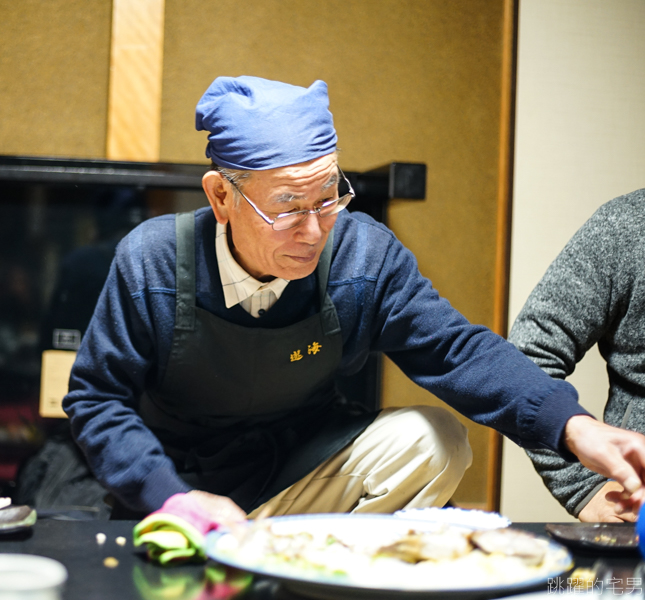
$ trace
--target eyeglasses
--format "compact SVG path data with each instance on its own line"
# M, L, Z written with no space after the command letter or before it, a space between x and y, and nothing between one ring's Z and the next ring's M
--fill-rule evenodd
M294 212L284 213L278 215L273 220L264 213L250 200L230 178L225 175L224 176L251 206L259 216L263 218L265 222L272 226L273 230L278 231L286 230L297 226L301 224L308 218L309 214L317 214L319 218L323 218L331 216L338 213L347 207L348 203L356 196L350 182L345 176L339 166L339 173L347 184L349 191L338 198L324 202L318 207L311 210L307 209Z

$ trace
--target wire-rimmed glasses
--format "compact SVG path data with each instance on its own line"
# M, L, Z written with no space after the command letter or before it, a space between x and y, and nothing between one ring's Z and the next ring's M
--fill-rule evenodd
M240 189L233 180L225 175L224 176L251 206L260 217L276 231L283 231L297 226L301 224L308 218L309 214L317 214L319 218L323 218L331 216L338 213L347 207L348 203L356 196L350 182L343 173L339 166L339 173L348 185L349 191L345 194L336 199L325 201L320 206L313 209L306 209L298 211L278 214L275 219L272 219L259 209Z

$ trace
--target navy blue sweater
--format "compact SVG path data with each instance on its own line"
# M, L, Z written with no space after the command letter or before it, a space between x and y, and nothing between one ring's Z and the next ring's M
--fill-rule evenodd
M431 282L420 274L414 257L387 228L362 213L341 212L336 223L328 290L339 316L343 338L343 354L339 374L351 374L360 369L371 351L385 352L408 377L474 421L492 427L526 448L549 448L562 453L560 442L565 423L574 414L588 414L577 402L577 394L570 384L550 378L506 341L483 326L472 325L433 289ZM154 511L172 494L188 490L161 445L138 414L138 400L144 389L154 389L162 380L170 351L175 314L175 227L174 214L145 221L121 241L104 288L73 367L69 393L62 404L70 418L73 433L98 479L125 504L143 511ZM290 283L277 303L262 318L254 319L238 305L226 310L214 248L215 220L210 207L196 212L196 302L200 307L231 322L250 327L279 328L303 319L316 312L316 274Z

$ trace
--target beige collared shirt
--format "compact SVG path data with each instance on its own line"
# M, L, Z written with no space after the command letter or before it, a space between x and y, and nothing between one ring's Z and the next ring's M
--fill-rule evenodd
M289 282L288 280L277 278L269 282L264 283L257 280L247 273L234 259L227 242L227 226L217 223L215 240L216 252L221 281L223 289L226 308L230 308L239 303L243 309L253 316L257 318L270 309L280 297Z

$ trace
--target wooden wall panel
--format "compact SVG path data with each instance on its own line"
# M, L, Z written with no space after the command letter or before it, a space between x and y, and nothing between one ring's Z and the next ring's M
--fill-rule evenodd
M164 0L113 0L113 11L107 136L107 158L115 160L126 160L156 162L159 158L161 91L163 52Z
M107 97L110 45L111 0L0 0L0 154L105 158Z

